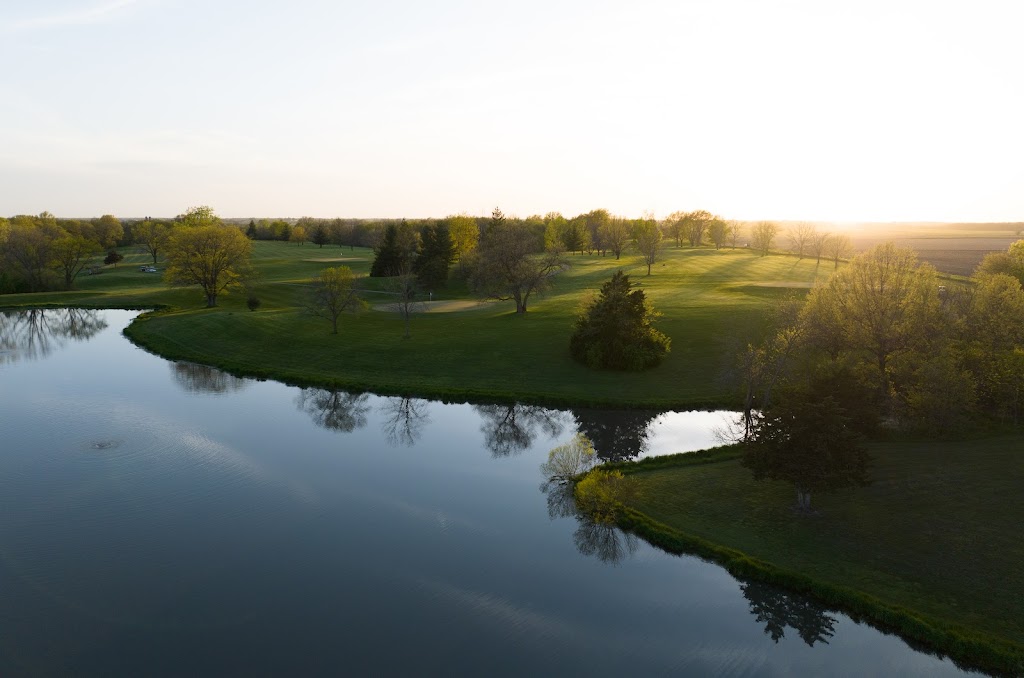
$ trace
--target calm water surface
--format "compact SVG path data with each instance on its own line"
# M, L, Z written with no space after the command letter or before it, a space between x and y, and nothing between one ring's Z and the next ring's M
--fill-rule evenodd
M721 568L692 557L670 556L628 535L579 519L558 490L545 492L539 466L551 448L584 429L607 459L699 449L712 445L728 413L626 413L464 405L323 391L241 379L198 365L168 362L134 347L120 333L134 311L0 313L0 675L392 674L791 675L959 675L952 662L915 651L898 639L770 587L738 581Z

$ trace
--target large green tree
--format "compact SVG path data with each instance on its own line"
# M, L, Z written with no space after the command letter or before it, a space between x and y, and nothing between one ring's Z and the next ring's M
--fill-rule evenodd
M647 267L647 275L651 275L651 269L657 258L659 252L662 235L657 223L651 215L646 215L633 224L633 235L636 248L643 257Z
M107 249L116 247L121 239L124 235L124 230L120 221L112 215L108 214L95 219L91 222L93 233L93 238L102 248Z
M631 289L630 277L617 270L610 280L603 284L598 295L587 306L577 320L570 341L570 354L577 360L591 367L624 370L642 370L658 364L669 351L670 339L652 326L656 315L647 300L643 290Z
M455 256L460 262L461 268L463 259L476 250L480 233L476 219L466 214L448 216L449 230L453 244Z
M622 253L629 241L630 235L629 226L626 219L619 217L612 217L602 224L600 231L601 242L604 248L614 253L616 260L619 260Z
M91 257L98 249L98 244L81 236L69 234L55 239L52 244L53 267L57 270L63 281L64 289L70 290L75 279L83 269Z
M830 394L822 397L791 397L780 401L769 410L758 414L752 436L745 444L742 464L751 470L755 478L785 481L796 486L797 508L805 513L811 511L811 493L867 484L869 458L841 405Z
M208 308L216 306L218 296L230 287L242 284L251 274L250 258L253 245L237 227L213 224L207 225L195 225L178 228L168 239L166 248L167 264L164 277L167 282L173 285L198 285L202 288ZM201 224L218 221L211 212L209 217L195 219L190 223Z
M811 291L801 319L811 340L834 356L846 351L867 356L873 364L876 383L881 394L889 395L891 382L890 365L893 358L903 352L928 349L931 341L941 336L940 301L935 269L927 264L919 264L913 250L890 243L884 243L854 258L849 265L832 276L827 284Z
M133 231L136 244L141 244L152 258L154 266L157 263L159 254L162 250L166 243L170 232L170 227L163 222L147 219L134 226Z
M979 265L976 271L976 275L984 275L1003 274L1008 275L1016 279L1020 285L1024 286L1024 240L1018 240L1009 246L1007 252L995 252L987 254Z

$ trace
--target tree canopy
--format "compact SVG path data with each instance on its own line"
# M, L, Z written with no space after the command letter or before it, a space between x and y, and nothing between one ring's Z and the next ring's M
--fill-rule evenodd
M250 260L252 244L238 228L212 224L179 228L169 236L166 248L167 256L167 266L164 276L166 281L173 285L199 285L203 290L208 307L215 307L218 295L232 286L241 285L250 274ZM193 223L205 223L213 220L205 218L193 220Z
M643 257L647 267L647 275L651 275L651 267L656 261L660 246L662 236L656 221L648 214L634 223L633 230L633 235L636 247Z
M803 511L810 511L811 493L867 484L869 459L849 421L845 411L831 395L820 397L789 398L758 415L752 436L746 443L742 463L753 472L755 479L771 479L794 483L797 495L797 507Z
M530 296L544 290L550 283L550 277L565 266L565 261L557 251L535 255L535 239L533 233L527 225L521 222L508 220L496 209L492 222L480 241L476 263L472 278L473 287L481 294L487 297L504 300L515 300L517 313L525 313Z

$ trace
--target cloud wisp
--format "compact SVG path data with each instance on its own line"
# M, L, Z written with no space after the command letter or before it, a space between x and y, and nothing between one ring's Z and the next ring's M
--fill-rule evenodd
M15 21L8 25L9 31L20 32L62 27L90 25L104 22L110 20L123 11L139 3L139 0L113 0L84 8L26 18Z

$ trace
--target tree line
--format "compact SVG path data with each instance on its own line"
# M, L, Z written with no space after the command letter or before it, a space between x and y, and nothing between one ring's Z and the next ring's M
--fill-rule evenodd
M749 345L741 358L746 391L743 429L738 435L747 443L744 463L759 477L794 482L801 510L809 510L811 492L867 482L868 457L858 441L884 430L906 430L936 435L950 435L985 426L1019 425L1024 397L1024 241L1017 241L1006 252L988 255L969 282L940 281L933 266L919 262L913 250L887 242L855 257L823 285L812 290L803 303L791 302L776 309L776 327L762 343Z
M417 272L421 285L432 287L443 285L446 274L440 260L448 258L448 266L459 261L459 274L466 277L483 238L497 222L517 239L516 248L527 255L548 253L620 256L631 248L643 257L650 273L662 247L673 241L676 247L750 248L766 254L776 246L782 233L776 222L732 222L706 211L675 212L660 220L647 213L636 219L613 215L602 208L568 218L556 212L522 218L502 215L500 219L459 214L437 219L358 219L336 218L263 219L223 224L238 228L251 240L273 240L318 246L363 247L385 251L385 270L411 269L426 232L445 240L428 245L434 252L428 273ZM136 245L157 263L170 236L179 226L189 226L197 217L191 210L170 219L147 218L123 221L110 214L91 219L61 219L48 212L0 219L0 293L69 289L84 269L97 266L104 251L109 255L108 265L119 260L113 249ZM792 253L833 260L836 264L852 252L848 237L819 231L811 224L799 224L786 231ZM480 285L494 288L493 281L480 280Z

